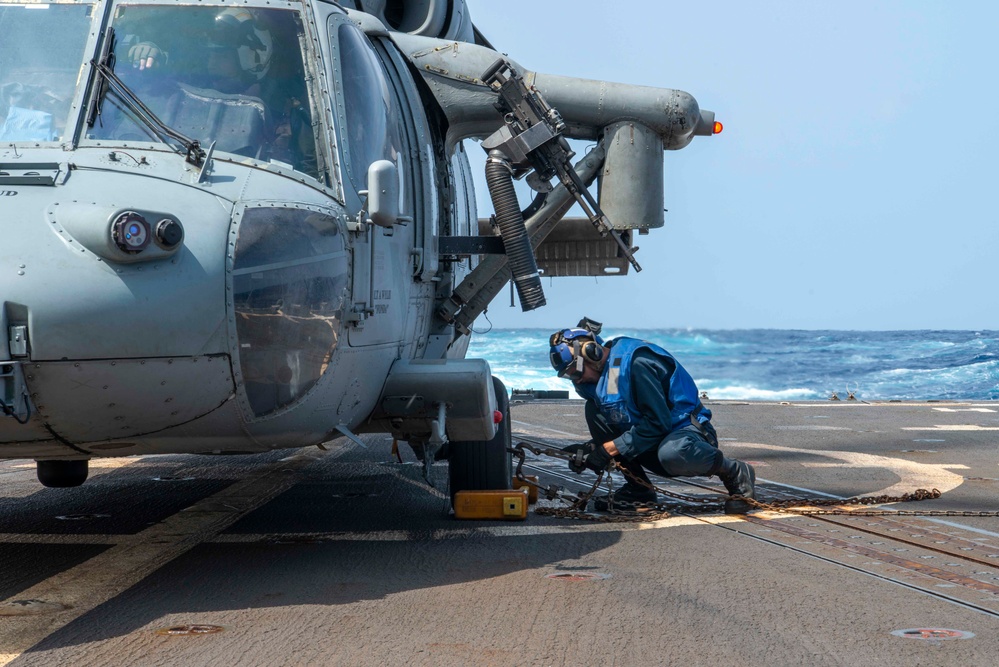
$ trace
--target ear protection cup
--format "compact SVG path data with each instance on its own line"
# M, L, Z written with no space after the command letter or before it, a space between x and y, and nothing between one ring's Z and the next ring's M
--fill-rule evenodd
M575 367L575 373L582 374L584 361L597 363L604 359L603 341L590 330L578 329L566 329L557 331L550 336L550 360L553 367L558 373L560 378L570 373L570 368Z
M587 360L593 362L598 362L602 360L604 355L604 348L594 341L591 341L583 344L580 351L582 356Z

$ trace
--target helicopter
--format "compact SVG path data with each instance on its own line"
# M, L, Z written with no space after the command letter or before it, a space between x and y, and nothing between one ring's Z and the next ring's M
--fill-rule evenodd
M434 460L448 460L450 492L511 487L509 398L485 360L466 358L472 324L507 283L514 285L524 311L546 304L540 276L623 275L639 269L632 237L663 226L663 154L721 131L721 124L684 91L573 78L532 71L498 52L473 24L464 0L202 0L82 0L46 3L0 0L0 436L0 458L35 459L40 483L51 488L84 484L91 458L173 453L252 454L380 433L411 445L429 473ZM486 179L496 215L479 220L468 153L477 143L487 152ZM568 139L594 140L595 148L577 160ZM534 199L523 207L513 184L524 178ZM565 217L577 203L585 216Z

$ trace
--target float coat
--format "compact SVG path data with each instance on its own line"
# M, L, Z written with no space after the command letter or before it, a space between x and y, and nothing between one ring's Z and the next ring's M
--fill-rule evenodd
M714 440L714 431L710 424L711 412L701 405L694 380L672 355L657 345L637 339L622 337L609 341L609 357L597 384L577 385L577 392L588 401L586 413L587 422L594 440L601 443L611 439L625 460L641 459L650 469L673 476L715 474L722 463L722 454L709 440ZM649 465L651 459L658 459L659 465Z

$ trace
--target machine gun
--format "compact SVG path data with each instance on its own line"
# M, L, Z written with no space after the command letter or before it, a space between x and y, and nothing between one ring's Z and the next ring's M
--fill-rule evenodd
M642 270L634 256L634 250L625 243L618 232L610 227L606 217L573 168L571 158L575 155L564 136L566 125L558 111L547 103L537 90L528 87L519 73L504 59L500 58L483 73L482 80L499 95L495 107L504 115L505 125L484 141L481 147L488 152L498 150L509 160L513 168L513 177L519 178L532 171L528 178L531 187L541 192L551 191L551 178L557 177L572 195L602 237L610 234L636 271Z

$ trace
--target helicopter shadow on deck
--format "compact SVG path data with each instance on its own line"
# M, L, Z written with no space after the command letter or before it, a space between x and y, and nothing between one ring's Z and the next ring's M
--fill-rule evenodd
M444 514L444 499L424 485L420 465L338 459L321 462L305 471L301 482L235 524L213 541L201 544L150 575L142 581L51 635L22 657L27 660L41 652L62 651L94 642L123 641L135 633L145 634L165 624L205 622L205 614L252 609L290 609L304 605L329 607L328 621L335 626L339 606L364 601L384 601L397 594L420 590L432 595L436 589L520 574L539 579L537 570L584 569L601 565L590 557L620 541L621 530L567 532L555 534L493 534L471 530L480 527L528 526L550 522L531 515L527 524L499 522L461 522ZM434 469L435 483L442 489L447 469L442 466ZM430 630L441 620L428 617Z

